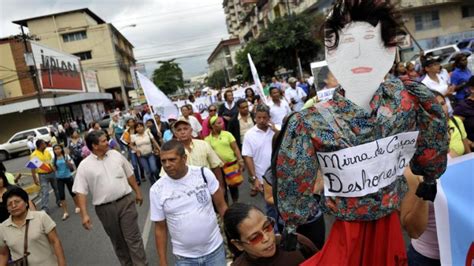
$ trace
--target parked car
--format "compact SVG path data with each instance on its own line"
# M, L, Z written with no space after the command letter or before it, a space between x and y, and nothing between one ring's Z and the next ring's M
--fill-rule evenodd
M471 52L465 49L461 49L457 46L460 44L456 44L440 47L435 48L427 50L423 53L427 56L438 58L440 62L440 65L448 71L452 71L455 56L460 53L464 53L468 57L468 61L472 60ZM420 60L419 55L414 55L410 61L416 65L420 64Z
M33 136L35 140L42 139L48 142L51 140L50 131L49 127L43 126L45 127L40 127L26 130L16 133L6 142L0 145L0 161L4 161L10 158L13 158L22 152L28 151L27 140L29 136Z
M457 46L460 50L474 52L474 38L468 38L470 39L465 39L457 43Z
M424 53L425 56L437 57L440 59L441 65L445 65L442 63L446 63L449 62L449 58L454 54L460 51L460 49L456 46L458 45L449 45L447 46L439 47L431 49L425 50ZM419 54L417 54L412 57L410 61L415 64L415 65L420 63L420 61Z

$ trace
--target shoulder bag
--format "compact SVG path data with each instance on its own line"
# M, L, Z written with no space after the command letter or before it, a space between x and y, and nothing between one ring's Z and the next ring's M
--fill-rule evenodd
M23 256L19 259L12 261L7 264L10 266L26 266L28 265L27 256L29 255L28 248L28 236L29 220L26 220L26 224L24 240L24 251Z

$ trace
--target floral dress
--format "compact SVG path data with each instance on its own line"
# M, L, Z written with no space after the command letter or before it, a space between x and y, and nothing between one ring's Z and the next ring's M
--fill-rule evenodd
M406 179L401 174L390 184L373 193L358 197L327 196L323 194L320 203L314 199L312 191L317 172L321 167L316 154L326 152L335 152L343 149L361 145L405 132L418 131L416 142L416 150L409 164L413 173L424 176L426 180L432 180L440 177L446 168L448 144L447 121L445 114L432 93L421 83L408 81L404 84L398 79L390 79L381 84L375 93L370 103L370 113L342 96L336 90L332 99L295 114L289 120L278 151L275 157L277 186L276 197L279 211L286 224L287 231L293 232L298 225L305 223L307 219L319 206L322 211L337 218L336 223L332 230L341 230L332 237L344 242L349 246L354 245L354 236L363 246L345 248L346 254L333 255L327 260L319 260L318 263L347 264L355 262L359 257L352 261L334 261L340 258L350 258L354 252L364 254L364 239L371 243L375 239L373 233L377 231L377 222L384 223L383 227L392 228L398 226L398 230L391 231L403 246L403 241L398 219L391 216L399 207L407 188ZM396 256L403 256L403 247L399 246ZM367 234L366 229L373 226L372 233ZM377 263L390 264L386 261L378 261ZM324 256L324 249L318 256ZM369 266L377 264L368 262ZM325 179L325 191L327 184Z

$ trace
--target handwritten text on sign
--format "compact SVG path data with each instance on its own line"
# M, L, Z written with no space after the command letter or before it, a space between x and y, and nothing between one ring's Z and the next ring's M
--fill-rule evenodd
M402 133L357 146L343 149L335 152L318 152L317 156L324 178L325 196L355 197L359 197L376 192L394 182L398 176L402 175L405 168L409 163L416 150L416 142L418 135L418 131Z

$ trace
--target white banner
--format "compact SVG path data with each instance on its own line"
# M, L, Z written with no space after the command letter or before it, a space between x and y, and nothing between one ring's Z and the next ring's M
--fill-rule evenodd
M257 88L257 92L260 96L262 100L263 100L265 104L269 104L267 103L267 99L264 93L262 84L261 83L259 78L258 73L255 66L253 62L250 54L246 54L248 55L248 59L251 71L254 81L255 84Z
M148 105L153 107L154 111L161 116L162 120L167 120L170 115L178 116L179 114L178 107L152 82L145 76L138 72L136 72L138 78L141 86L145 95Z
M412 132L406 132L374 141L369 143L347 148L334 152L318 152L317 156L323 175L324 182L325 196L354 197L359 197L376 192L392 183L401 175L415 153L416 147L416 142L419 132L415 131Z

